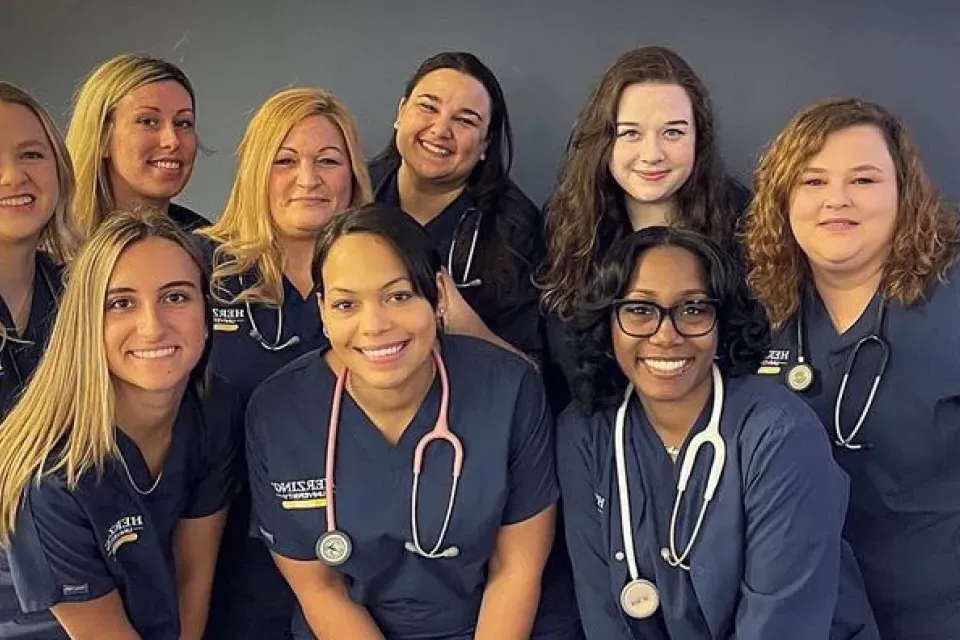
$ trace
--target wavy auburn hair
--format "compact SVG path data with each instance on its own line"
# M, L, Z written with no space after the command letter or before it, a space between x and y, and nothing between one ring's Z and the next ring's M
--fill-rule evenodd
M960 238L960 222L955 211L943 201L922 166L918 152L904 125L894 114L877 104L854 98L835 98L811 105L797 114L763 153L755 171L755 197L747 213L743 242L749 266L748 283L752 291L766 308L772 328L781 329L798 310L804 289L811 279L809 263L794 237L789 224L790 199L809 160L822 149L831 134L855 126L875 126L883 135L895 167L898 193L898 210L890 253L884 266L880 289L887 298L908 306L920 299L935 282L943 278L955 259Z

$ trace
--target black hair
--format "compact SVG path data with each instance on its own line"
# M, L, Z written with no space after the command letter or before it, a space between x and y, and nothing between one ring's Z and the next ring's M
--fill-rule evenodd
M572 341L577 354L577 364L573 381L574 397L589 413L619 404L628 381L612 354L611 311L613 301L623 297L641 255L651 248L669 246L684 249L696 257L704 271L709 295L718 300L718 343L716 364L725 378L753 374L766 353L770 338L766 317L760 304L748 295L740 264L714 241L700 234L680 228L659 226L641 229L614 244L600 266L596 276L585 292L572 322Z
M355 234L368 234L376 236L389 243L407 270L414 292L428 301L433 309L437 309L439 298L437 276L441 268L441 260L429 235L417 221L400 209L375 203L350 210L334 217L324 228L318 240L316 253L313 261L312 270L319 292L323 293L322 269L332 247L342 237Z
M527 261L525 257L517 254L502 238L496 224L496 217L504 214L509 207L506 202L513 184L509 177L514 155L512 130L503 90L495 74L473 54L467 52L445 51L434 55L423 61L405 85L403 99L409 99L420 81L431 72L443 69L451 69L472 77L483 86L489 97L491 106L490 121L487 131L487 146L483 156L468 176L466 189L469 196L484 214L478 234L476 253L477 271L490 288L483 287L485 295L478 300L481 306L493 306L504 293L515 269L511 263ZM402 160L394 134L384 148L371 162L384 168L384 175L390 175L400 167ZM465 264L472 238L473 223L469 221L460 227L456 241L456 251L453 262L458 265ZM522 201L513 205L523 207L528 203ZM447 265L453 271L453 265Z

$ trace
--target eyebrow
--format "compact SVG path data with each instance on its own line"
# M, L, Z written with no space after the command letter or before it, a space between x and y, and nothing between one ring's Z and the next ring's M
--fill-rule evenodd
M404 276L396 278L386 283L379 288L381 292L399 283L404 282L411 282L409 278ZM332 287L330 290L331 292L336 291L344 293L353 294L358 292L350 289L339 287Z
M680 297L697 295L698 296L705 296L709 295L707 292L699 288L692 289L682 290L676 294ZM643 295L651 297L657 297L658 292L646 289L633 289L627 292L627 296L634 294Z
M172 288L187 288L198 289L196 283L186 280L175 280L167 283L159 287L157 291L165 291ZM114 288L108 289L107 296L130 293L135 293L138 291L133 287L118 287Z
M665 122L662 126L689 126L690 122L685 119L678 119ZM617 121L615 126L631 126L638 127L641 125L639 123L631 121Z
M318 154L323 153L327 151L336 151L341 153L345 153L339 146L333 145L328 145L321 148L317 151ZM285 146L281 146L278 151L286 151L294 154L299 156L299 152L294 148Z
M16 146L18 150L31 147L38 146L46 148L49 148L49 144L41 140L37 139L29 139L24 141L23 141Z
M848 170L852 172L865 171L875 171L880 173L884 173L882 169L872 164L866 163L857 165ZM826 169L818 167L808 167L803 171L806 173L829 173Z
M478 112L472 109L465 107L460 108L460 112L469 114L473 116L482 121L484 120L483 116ZM433 94L425 93L421 93L416 97L426 98L435 102L442 102L442 100L437 96Z
M133 108L136 110L143 110L152 111L158 113L162 113L161 109L157 107L148 105L138 105ZM193 115L194 109L192 108L184 108L176 111L175 113L176 115L187 114Z

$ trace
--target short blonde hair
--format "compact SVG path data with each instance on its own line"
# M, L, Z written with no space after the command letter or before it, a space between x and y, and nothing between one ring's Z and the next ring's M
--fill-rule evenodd
M105 299L110 279L121 253L131 245L151 237L160 237L175 243L191 256L205 282L203 265L194 242L168 217L155 210L133 213L118 212L103 223L81 250L69 267L65 289L47 347L21 398L0 426L0 544L6 543L14 528L23 490L32 479L57 472L64 472L68 488L74 489L84 473L103 471L107 458L116 455L115 424L115 400L109 367L105 353L104 332Z
M282 90L270 97L253 116L239 145L236 176L224 211L215 224L196 232L219 244L214 254L214 266L211 281L211 291L214 297L229 303L244 302L280 305L283 301L283 270L282 255L275 225L270 215L269 181L272 165L283 141L294 126L309 116L320 115L327 117L339 128L346 145L352 173L352 196L350 208L366 204L372 200L372 190L355 123L344 105L331 94L319 89L299 87ZM255 267L256 277L237 297L229 296L224 281L248 272Z
M771 324L776 329L782 328L799 309L802 293L811 276L808 260L795 240L789 224L789 201L810 159L822 149L830 134L855 126L874 126L882 132L895 167L898 191L898 211L890 254L884 266L881 289L886 297L908 306L921 298L935 282L943 278L955 260L960 240L960 223L955 211L942 200L923 168L918 152L902 122L893 114L877 104L854 98L838 98L814 104L799 112L763 153L755 171L755 196L747 214L743 241L749 265L748 284L767 310Z
M122 54L102 64L91 73L79 88L74 98L73 112L67 132L66 143L72 157L76 172L77 190L75 212L78 226L89 236L117 206L110 185L104 157L113 129L113 116L117 103L132 91L149 84L172 80L183 86L195 107L195 94L189 79L177 66L163 60L134 54Z

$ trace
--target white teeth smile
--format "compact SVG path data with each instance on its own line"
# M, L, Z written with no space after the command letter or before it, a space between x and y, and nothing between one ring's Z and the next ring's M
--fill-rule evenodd
M168 170L179 170L182 163L175 161L155 161L150 163L151 164L161 169Z
M362 353L367 356L375 358L389 357L397 354L404 348L405 344L401 343L390 347L375 349L361 349Z
M132 353L133 357L141 359L155 359L172 356L176 351L176 347L167 347L165 348L146 350L134 350Z
M435 154L444 156L448 156L452 154L452 152L442 147L435 145L423 140L420 140L420 144L428 151Z
M33 203L37 199L31 195L24 195L22 196L17 196L0 199L0 206L6 207L25 206Z
M691 361L686 359L682 360L669 360L647 359L642 359L643 363L649 368L655 371L667 373L677 372L686 366Z

